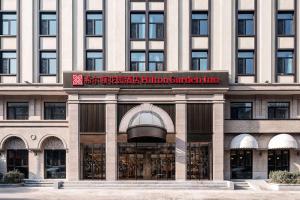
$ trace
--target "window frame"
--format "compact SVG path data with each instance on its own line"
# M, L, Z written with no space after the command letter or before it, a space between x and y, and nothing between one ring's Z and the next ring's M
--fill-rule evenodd
M165 22L166 18L165 13L161 11L149 11L148 14L148 18L145 23L148 28L148 29L144 30L149 32L146 33L145 31L146 36L145 34L145 39L148 39L150 41L164 41L165 39L166 32L165 34L166 24ZM161 38L150 38L150 25L152 24L163 24L163 37ZM157 14L163 15L163 23L151 23L150 20L150 15L154 15ZM147 14L145 14L146 16L147 18ZM156 27L157 29L157 26Z
M67 116L67 107L66 102L59 102L45 101L44 104L44 108L43 106L44 110L44 120L66 120ZM53 118L53 113L54 111L52 109L54 108L52 107L51 112L51 116L50 118L46 118L46 104L59 104L57 103L62 104L64 104L65 111L64 116L64 118L59 119Z
M236 63L236 75L239 76L256 76L256 51L254 49L250 50L244 49L242 50L237 50ZM253 53L253 73L249 74L245 73L246 74L240 74L238 69L239 69L239 53ZM244 69L243 70L247 71L247 66L243 66ZM242 58L245 59L250 59L248 58ZM244 62L243 64L245 64Z
M3 76L16 76L18 72L18 62L17 55L17 51L13 51L9 50L8 51L4 50L5 51L0 51L0 65L2 65L1 67L3 68L2 62L3 58L3 54L6 53L15 53L16 57L15 55L16 68L15 69L16 73L1 73L1 69L0 71L0 75ZM9 71L11 71L11 62L9 62ZM8 58L9 61L13 59L12 57L12 59Z
M103 50L100 50L97 49L93 50L86 50L85 57L85 66L84 70L87 71L91 72L92 71L101 72L105 71L104 62L104 55ZM102 61L102 70L96 70L95 67L95 58L93 58L93 70L87 70L88 58L88 53L98 53L102 54L102 58L100 58Z
M237 101L232 101L234 102L230 102L230 120L252 120L254 119L253 110L254 112L253 104L254 106L253 102L249 101L243 101L239 102ZM235 119L232 115L232 104L243 104L241 103L248 104L248 103L251 104L251 107L246 106L242 107L243 106L234 107L239 109L242 108L251 108L251 114L250 118L246 119L240 118L238 115Z
M129 71L134 72L147 72L147 61L148 59L147 52L142 50L137 50L139 51L130 51L130 57L129 64L130 62ZM138 62L139 63L144 63L145 67L145 71L133 70L132 69L132 54L134 53L144 53L145 61L143 62ZM138 63L136 62L138 61L134 61L134 62Z
M164 56L166 56L164 50L153 50L149 51L139 50L134 50L130 51L130 57L129 64L130 62L129 71L134 72L162 72L166 70L166 66L165 65L166 61L166 57ZM162 53L163 55L163 62L155 62L156 63L163 63L163 67L162 71L149 71L150 55L150 53ZM132 63L131 59L132 57L132 53L144 53L145 57L145 62L144 60L145 67L145 71L142 71L132 70L132 66L131 62ZM154 62L150 62L153 63L154 63Z
M278 10L275 17L276 17L276 30L275 30L277 37L295 37L296 33L296 29L295 31L296 26L294 25L296 25L296 21L295 12L292 10L289 11L285 10L284 11ZM279 34L279 22L278 15L280 14L292 14L293 18L292 17L293 32L292 34L288 34L284 33L285 34ZM281 20L283 20L282 18ZM285 19L284 21L286 21Z
M86 10L85 17L85 36L88 37L104 37L104 15L102 10L97 11L93 10L92 11L88 10L87 12ZM102 18L98 21L102 22L101 32L103 33L100 34L95 34L95 22L98 20L93 20L93 34L88 34L88 15L91 14L100 14Z
M146 25L148 24L147 14L146 12L148 11L130 11L129 18L129 35L130 41L144 41L148 39L148 28L150 28ZM143 14L145 18L145 22L143 23L133 23L136 24L140 25L138 27L141 25L144 25L145 27L144 33L145 32L144 38L136 38L132 37L132 15L136 15L134 14Z
M29 120L29 102L23 101L17 102L19 101L7 101L6 104L6 120ZM19 106L17 107L13 106L15 107L10 107L9 104L16 104L18 103L27 104L27 113L25 112L26 113L22 115L25 116L23 119L18 119L16 112L16 108L22 108ZM12 111L14 111L13 116L14 114L13 118L9 117L9 109L13 109L11 108L15 109Z
M294 76L295 74L296 67L295 66L296 63L294 62L296 61L295 58L295 50L293 49L277 49L276 54L276 60L275 58L276 64L276 75L279 76ZM294 72L290 73L280 73L278 72L279 70L278 71L279 67L278 69L279 65L279 61L278 63L279 59L278 54L280 52L291 52L293 57L292 58L292 63L293 61L292 67L292 71ZM288 59L288 57L281 57L281 59L284 58L284 59ZM285 65L284 68L284 72L286 68L286 67Z
M191 63L190 70L193 71L206 71L210 70L210 54L209 56L210 51L207 49L191 49L191 58L190 56L191 61L190 59ZM197 68L197 70L193 70L193 53L196 52L203 52L207 53L207 58L206 56L207 64L207 69L205 70L201 70L199 69L201 68ZM200 67L200 65L198 66Z
M17 12L11 11L3 11L5 12L1 12L0 17L1 22L0 27L0 34L1 36L10 37L16 37L18 34L18 16ZM3 25L4 21L3 19L3 15L15 15L16 19L17 20L7 20L9 23L9 34L4 34L3 31ZM15 21L16 25L16 34L11 34L11 21Z
M57 56L58 56L57 52L54 50L55 51L51 50L43 50L39 52L39 75L42 76L57 76L58 72L58 61L57 63L58 59ZM42 54L44 53L55 53L56 67L55 74L47 73L41 73L42 65ZM46 60L48 60L47 65L47 70L50 71L49 69L50 69L49 63L49 59Z
M161 72L166 70L165 63L165 56L164 51L155 50L151 50L150 52L149 50L147 55L146 53L146 63L147 63L146 67L146 71L149 72ZM152 53L162 53L163 57L163 61L162 62L158 61L150 61L150 54ZM150 69L150 63L155 63L156 65L156 70L157 68L157 64L162 64L163 66L161 71L159 70L152 71L148 70Z
M268 108L267 117L268 120L287 120L291 119L291 102L285 101L270 101L269 103L268 101L267 108ZM277 117L276 112L276 110L273 111L274 113L275 118L270 118L270 113L269 115L270 110L268 109L273 108L273 109L276 108L274 109L279 108L287 108L285 107L280 106L282 107L270 106L268 105L271 103L287 103L288 105L287 110L288 108L288 111L287 118L277 118L276 115Z
M237 37L255 37L256 35L257 30L256 29L256 12L254 11L237 11L237 14L236 19L237 17L236 24L236 31ZM240 34L239 31L239 20L240 22L239 15L242 14L252 14L253 16L253 33L248 35L249 34ZM247 31L246 25L244 29L244 31L247 32L246 29ZM243 21L247 21L250 19L243 19Z
M209 11L191 11L190 20L191 20L190 24L191 22L190 27L190 31L191 37L209 37L210 33L210 18ZM206 14L207 16L207 34L200 34L202 33L197 34L193 33L193 15L197 15L195 14ZM198 20L199 22L201 21L205 21L203 20Z
M39 36L42 37L57 37L58 33L58 17L57 12L53 11L40 11L39 16ZM48 19L47 20L47 34L42 34L42 15L55 15L56 19L55 17L55 34L50 34L50 25L49 21L52 21Z

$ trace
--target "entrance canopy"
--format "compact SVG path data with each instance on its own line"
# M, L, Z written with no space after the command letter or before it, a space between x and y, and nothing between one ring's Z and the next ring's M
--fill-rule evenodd
M288 134L280 134L275 136L270 140L270 141L268 145L268 149L297 149L298 147L298 145L296 139L292 136Z
M128 142L165 142L167 133L163 120L157 114L150 111L144 111L137 113L132 119L129 124L127 131L128 137Z
M230 149L258 149L258 144L255 138L252 136L248 134L241 134L233 138L230 145Z

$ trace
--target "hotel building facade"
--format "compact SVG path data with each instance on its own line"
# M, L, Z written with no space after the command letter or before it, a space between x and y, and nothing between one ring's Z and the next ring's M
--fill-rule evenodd
M30 179L101 180L209 180L252 179L266 179L270 171L277 170L300 171L300 165L300 50L299 32L300 4L297 0L63 0L0 0L0 9L0 174L17 169Z

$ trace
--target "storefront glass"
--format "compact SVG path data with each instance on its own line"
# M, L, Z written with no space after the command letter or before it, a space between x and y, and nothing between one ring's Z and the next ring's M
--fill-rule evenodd
M231 150L231 156L230 154L231 164L231 178L234 179L252 179L252 163L253 165L252 156L252 150Z
M66 178L66 151L64 150L44 150L45 168L45 178L48 179L59 179Z
M290 159L289 150L269 150L268 153L268 173L270 173L272 171L289 171L289 163Z
M22 173L23 173L25 178L28 178L28 150L7 150L7 169L8 173L10 171L17 170Z

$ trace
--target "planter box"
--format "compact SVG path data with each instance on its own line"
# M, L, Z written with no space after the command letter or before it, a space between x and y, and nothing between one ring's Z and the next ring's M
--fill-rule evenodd
M269 183L270 189L277 191L300 191L300 184L281 184Z

